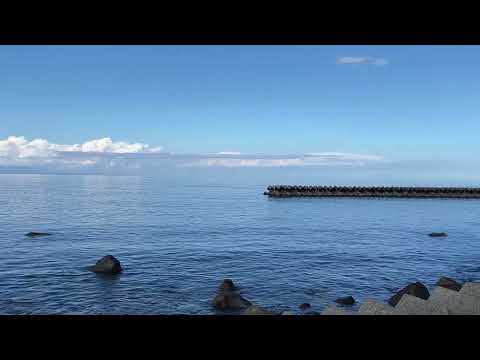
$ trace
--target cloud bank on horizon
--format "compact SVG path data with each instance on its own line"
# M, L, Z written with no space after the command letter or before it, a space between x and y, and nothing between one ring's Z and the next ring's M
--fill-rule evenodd
M336 63L339 64L365 65L368 65L383 66L388 64L388 60L383 58L379 58L367 56L343 56L337 58Z
M371 163L376 163L386 161L381 156L333 152L326 152L302 154L271 155L259 154L244 154L239 152L229 151L207 154L198 153L190 154L185 154L166 152L160 147L153 147L147 144L115 141L108 137L88 141L82 144L56 144L44 139L35 139L30 141L23 137L11 136L4 140L0 140L0 167L5 173L9 169L17 168L61 172L88 170L99 172L118 169L122 170L139 169L151 166L159 166L161 161L168 166L172 166L181 168L190 167L273 167L300 166L361 166Z

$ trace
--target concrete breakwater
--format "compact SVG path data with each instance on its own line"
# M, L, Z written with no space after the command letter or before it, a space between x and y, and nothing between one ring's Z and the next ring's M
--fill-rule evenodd
M465 198L480 199L480 188L433 187L375 187L353 186L308 186L286 185L275 185L266 187L268 191L263 194L274 197L373 197L406 198Z

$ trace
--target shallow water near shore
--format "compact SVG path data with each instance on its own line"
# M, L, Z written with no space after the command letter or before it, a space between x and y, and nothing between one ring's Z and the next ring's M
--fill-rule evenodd
M480 281L480 200L434 199L269 198L262 194L268 184L232 185L227 182L211 184L163 183L152 177L0 175L0 314L212 314L210 303L222 279L232 278L247 299L258 305L275 310L292 310L300 314L299 305L306 302L313 306L308 311L320 311L337 297L351 295L360 302L368 298L385 300L396 290L410 282L419 280L431 287L440 276L448 276L460 281ZM122 263L123 273L114 277L95 274L85 269L107 253L116 256ZM50 232L51 236L32 238L23 236L30 231ZM427 235L431 232L447 232L449 237L435 239Z

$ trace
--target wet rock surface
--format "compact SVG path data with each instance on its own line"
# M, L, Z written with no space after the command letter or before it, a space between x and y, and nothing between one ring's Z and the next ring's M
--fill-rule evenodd
M30 232L26 234L25 235L25 236L30 237L35 237L48 236L52 235L50 233L42 232Z
M312 306L308 303L302 303L299 307L301 310L305 310L310 308Z
M349 296L345 297L341 297L336 299L335 302L338 304L346 306L350 306L355 304L355 300L352 296Z
M90 267L90 270L96 273L111 274L113 275L122 272L122 268L119 260L115 258L115 257L111 255L108 255L103 257L99 260L96 263L93 267Z
M395 306L400 300L404 294L406 294L417 297L424 300L428 299L430 295L428 290L425 285L420 282L416 282L408 285L399 291L388 300L388 302L391 306Z
M454 280L450 278L446 277L442 277L437 281L436 285L442 287L452 290L456 291L460 291L460 290L462 287L462 285Z
M219 289L219 293L215 297L212 302L213 307L218 310L236 310L245 309L249 308L252 304L251 302L241 296L239 291L231 279L226 279L222 281Z
M447 233L443 232L433 232L428 235L431 237L446 237L448 236Z

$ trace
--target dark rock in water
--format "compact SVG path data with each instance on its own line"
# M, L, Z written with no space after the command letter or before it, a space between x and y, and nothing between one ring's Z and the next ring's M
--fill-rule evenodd
M263 194L265 195L269 195L269 192L264 192Z
M225 291L231 291L238 290L231 279L224 279L221 284L219 288L219 290L220 292Z
M25 235L25 236L32 237L46 236L50 236L51 235L50 233L36 232L30 232L26 234Z
M355 303L355 299L351 296L346 296L348 297L341 297L336 299L335 302L342 305L350 306L354 304Z
M267 310L255 305L251 305L244 311L243 315L277 315L274 312Z
M430 295L428 290L422 283L418 282L414 283L412 283L407 286L398 292L388 300L388 302L391 306L395 306L399 301L404 294L407 294L426 300L428 299Z
M442 287L446 288L451 290L458 291L461 289L462 285L454 280L450 278L446 277L442 277L437 281L436 285Z
M220 310L231 310L246 309L252 305L250 302L242 297L231 279L225 279L220 286L219 293L215 297L212 303L213 307Z
M96 262L95 266L92 267L91 270L97 273L113 274L117 274L121 272L122 270L120 262L114 257L111 255L107 255L102 258Z
M223 310L232 310L245 309L251 306L251 303L238 294L232 292L230 293L223 293L219 294L215 297L213 301L213 305L216 309Z
M308 303L304 303L299 306L299 307L301 310L305 310L311 307L312 306Z
M448 235L446 233L442 232L432 232L434 233L430 233L429 236L432 237L447 237Z

